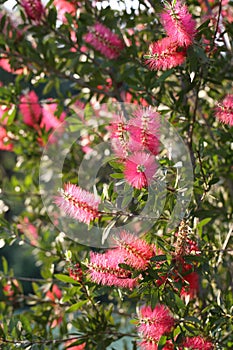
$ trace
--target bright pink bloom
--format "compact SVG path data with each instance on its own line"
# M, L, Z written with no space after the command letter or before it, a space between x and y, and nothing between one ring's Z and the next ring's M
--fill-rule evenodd
M117 59L121 52L124 48L125 47L124 43L119 37L119 36L114 33L107 27L102 24L97 22L94 26L90 28L90 32L86 34L85 33L84 40L91 45L98 51L102 53L106 58L113 59Z
M44 14L45 14L45 10L41 0L21 0L20 3L20 4L24 9L29 19L37 21L40 21Z
M165 10L161 15L161 21L169 37L180 46L188 46L192 44L196 33L195 26L196 28L196 23L192 16L188 11L187 6L182 4L181 0L177 0L174 4L175 5L167 3Z
M172 315L170 313L169 309L163 305L157 304L155 308L152 310L150 306L144 306L140 309L139 322L138 330L142 335L144 337L151 337L155 340L159 341L160 337L164 334L170 332L172 328L174 325L174 319Z
M143 56L146 59L145 62L148 65L150 70L166 70L175 67L184 63L186 56L186 51L183 47L182 50L175 41L169 37L165 37L153 43L149 47L149 53Z
M42 121L41 119L40 127L45 128L46 131L49 131L51 129L55 130L58 126L59 127L64 120L66 116L65 112L62 112L59 118L59 120L55 115L58 107L57 103L46 103L48 104L43 104L42 109Z
M125 263L136 269L140 269L143 270L147 268L150 260L154 254L154 247L142 239L138 238L134 235L124 230L120 232L119 236L115 236L114 239L123 255Z
M157 155L159 151L159 135L160 121L160 117L159 113L155 111L150 107L146 108L140 108L136 111L135 115L136 117L130 120L128 129L130 134L131 138L138 143L139 149L143 148L151 152L152 154Z
M118 115L113 115L113 120L110 124L110 125L105 128L110 131L110 135L112 147L117 156L121 158L125 158L128 154L128 133L127 135L128 126L126 122L123 117L124 116Z
M42 109L39 103L39 101L38 97L34 91L30 91L29 93L21 97L20 100L19 108L22 115L23 115L23 119L24 123L32 127L38 127L39 124L42 116Z
M184 346L186 348L187 348L190 350L210 350L214 349L214 347L212 343L206 340L200 336L195 336L197 337L186 337L185 342L184 340L182 350Z
M72 16L75 16L77 9L78 1L74 1L58 0L54 0L53 3L56 8L58 13L58 17L61 21L66 22L67 22L67 20L65 16L66 13L68 13Z
M112 249L102 254L91 252L90 255L90 262L88 263L89 273L92 281L96 283L105 285L110 286L114 286L132 289L137 285L137 279L133 279L131 276L131 272L119 267L119 263L124 263L124 258L119 249Z
M81 222L88 224L96 218L100 216L98 209L100 203L100 199L95 197L92 193L88 192L73 184L67 183L69 184L65 184L64 189L65 190L61 189L60 196L55 198L55 202L60 208L64 210L67 215Z
M146 338L145 337L141 343L140 342L141 349L146 350L158 350L158 344L157 346L158 341L157 339L150 337ZM163 350L173 350L174 348L174 346L170 340L168 340L163 347Z
M6 129L4 127L0 126L0 150L12 151L13 149L13 144L9 143L9 137L8 137Z
M215 107L216 116L220 121L231 126L233 126L233 94L229 94L222 100L223 101L218 103L216 109Z
M126 159L124 173L126 181L132 186L138 189L148 186L152 180L157 168L157 166L155 162L154 156L151 155L145 152L136 152L132 155L131 155Z

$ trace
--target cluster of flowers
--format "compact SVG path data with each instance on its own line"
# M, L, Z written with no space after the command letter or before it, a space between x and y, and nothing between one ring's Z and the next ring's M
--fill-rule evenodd
M187 7L179 0L170 3L166 2L164 10L160 16L161 21L168 36L157 41L152 43L149 48L149 53L143 57L147 60L145 62L151 70L164 70L172 68L177 66L181 64L185 61L186 55L186 50L193 42L196 32L195 27L196 23L189 12Z
M155 161L155 156L158 155L160 143L159 142L160 114L151 107L142 108L142 107L136 110L133 117L127 122L123 116L116 115L108 128L110 134L113 150L121 163L124 165L124 175L127 182L135 188L140 189L149 185L153 178L157 169L157 165Z
M175 319L171 314L168 308L163 305L157 304L153 310L150 306L142 306L139 312L138 330L140 335L142 339L141 344L141 348L145 350L158 350L158 343L161 337L162 336L170 333L175 325ZM195 350L213 350L213 344L209 341L200 336L194 337L186 337L182 343L179 347L180 350L184 349ZM163 347L164 350L170 350L174 349L174 346L172 340L167 340L165 345Z

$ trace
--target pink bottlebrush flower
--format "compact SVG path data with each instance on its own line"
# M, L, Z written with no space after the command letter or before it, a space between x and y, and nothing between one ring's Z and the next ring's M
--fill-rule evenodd
M147 268L150 260L154 254L154 247L142 239L135 237L136 236L124 230L120 232L119 236L115 236L114 239L123 255L125 263L136 269L140 269L143 270Z
M57 10L58 14L58 18L63 22L67 22L67 20L65 16L66 13L68 13L72 16L75 16L77 9L77 5L80 4L76 1L58 0L54 0L53 3Z
M152 310L150 306L144 306L140 309L139 320L139 324L138 329L140 333L141 333L143 337L151 337L158 341L163 334L170 332L172 328L174 325L174 319L172 315L170 313L169 309L163 305L157 304L155 308Z
M187 348L190 350L210 350L214 349L214 345L210 342L206 340L200 336L195 336L197 337L186 337L186 338L182 345L183 345L182 350L184 346L186 348Z
M41 1L42 0L20 0L20 4L24 9L29 19L34 20L39 22L45 13L45 9Z
M143 340L140 344L141 349L144 350L158 350L158 344L157 346L158 340L152 337L147 337L143 339ZM163 347L163 350L173 350L174 348L174 344L173 346L172 341L168 340Z
M42 119L40 125L41 128L45 128L46 131L48 131L52 129L54 130L59 127L64 120L66 116L65 112L62 112L59 118L59 119L55 116L55 112L56 112L58 107L57 103L46 103L48 104L43 104L42 109Z
M13 150L13 144L9 143L9 139L6 129L4 127L0 126L0 150L11 151Z
M184 63L186 56L186 50L183 48L181 49L176 42L169 37L165 37L153 43L149 47L149 53L144 56L145 60L145 64L149 67L150 70L166 70L175 67Z
M106 58L113 59L117 59L121 52L124 48L125 47L124 43L119 37L119 36L114 33L107 27L102 24L97 22L94 26L90 28L90 32L86 34L85 33L84 40L92 46L98 51L102 53Z
M161 15L161 21L169 37L180 46L184 46L187 47L192 44L196 33L195 26L196 28L196 23L192 16L188 11L187 5L182 4L181 0L177 0L172 4L167 3L165 7L165 11Z
M34 91L30 91L29 93L21 97L20 100L19 109L23 117L23 122L29 126L36 128L37 126L38 128L42 115L42 109L39 103L39 101L38 97Z
M222 101L218 103L215 109L215 113L217 118L222 122L231 126L233 126L233 94L228 94Z
M131 272L119 267L119 263L124 263L124 258L119 249L112 249L103 254L90 252L90 261L88 264L89 272L91 280L96 283L108 286L114 286L132 289L136 286L138 282L137 279L133 279L131 276Z
M124 116L118 115L113 115L113 120L110 124L110 125L105 128L110 131L111 144L114 152L115 152L118 157L125 159L128 154L128 133L127 135L128 126L126 122L123 117Z
M153 156L145 152L135 152L135 153L131 155L126 159L125 164L124 175L127 182L132 186L138 189L148 186L152 180L153 177L156 171L157 167Z
M55 202L57 206L64 210L67 215L81 222L88 224L96 218L100 216L98 209L100 203L100 199L95 197L92 193L88 192L73 184L67 183L69 184L65 184L64 189L65 190L61 189L60 196L55 198Z
M159 151L159 136L160 120L160 116L158 112L154 111L150 106L146 108L140 108L136 111L135 115L136 117L130 120L128 129L131 137L139 145L140 149L143 148L151 152L152 154L157 155Z

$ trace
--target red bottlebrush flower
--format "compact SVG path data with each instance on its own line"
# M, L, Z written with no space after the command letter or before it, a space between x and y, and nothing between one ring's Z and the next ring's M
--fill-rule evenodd
M191 299L193 299L197 294L199 287L199 276L197 272L192 272L182 277L184 278L182 282L183 282L184 285L181 290L181 297L188 298L188 300Z
M142 239L135 237L136 236L125 231L121 231L118 237L115 236L114 239L119 247L119 248L122 253L124 258L124 262L134 268L143 270L146 269L150 260L154 254L154 247Z
M6 129L4 127L0 126L0 150L12 151L13 149L13 144L7 142L9 142L9 137L8 137Z
M105 285L110 286L114 286L132 289L137 285L137 279L131 278L131 272L119 267L119 263L124 263L124 259L119 249L112 249L102 254L90 252L90 262L88 263L89 273L92 281L96 282L96 283Z
M23 115L23 119L24 123L32 127L35 127L39 125L40 120L42 116L42 109L39 103L39 101L38 97L34 91L30 91L29 93L21 97L20 100L19 108L22 115Z
M152 154L157 155L159 151L159 137L160 119L160 115L150 107L146 108L141 108L137 110L135 114L137 117L130 120L129 127L129 132L132 139L137 142L141 150L142 147L147 150L151 152Z
M46 131L53 129L53 130L60 126L60 125L64 120L66 116L65 112L62 112L59 118L59 119L55 116L55 112L56 112L58 106L57 103L49 103L47 104L43 104L42 109L42 119L40 125L40 127L45 128Z
M144 337L152 337L155 341L159 341L160 337L164 334L170 332L174 324L174 319L172 315L170 313L169 309L163 305L157 304L155 308L152 310L150 306L144 306L140 309L139 322L138 330L142 335Z
M88 224L96 218L100 216L98 209L100 203L100 199L95 197L92 193L88 192L73 184L67 183L64 187L64 191L62 188L60 192L62 194L55 198L55 202L60 208L64 210L67 215L81 222Z
M125 162L125 166L124 173L126 181L135 188L140 189L147 186L151 181L156 171L157 167L153 156L145 152L135 152L134 154L129 156Z
M158 347L157 342L159 341L154 338L150 337L147 338L144 338L142 342L140 343L141 349L146 350L158 350ZM163 347L163 350L173 350L174 348L174 346L170 340L168 340Z
M233 126L233 94L229 94L222 100L223 101L218 103L215 109L216 115L217 118L222 122L231 126Z
M166 31L168 36L180 46L185 46L187 47L192 44L196 33L195 26L196 28L196 23L192 16L188 11L187 6L182 4L181 0L177 0L172 4L167 4L164 11L161 15L161 21Z
M206 340L200 336L195 336L197 337L186 337L185 341L183 343L183 347L187 348L190 350L210 350L214 349L214 347L212 343Z
M90 32L86 34L85 33L84 40L92 46L98 51L102 53L106 58L111 59L117 59L121 53L125 46L123 41L119 38L119 36L114 33L108 28L102 24L97 22L91 29L90 27Z
M145 64L147 64L150 70L166 70L175 67L184 63L186 56L186 51L183 47L182 50L175 41L169 37L166 37L151 44L149 48L149 53L144 56L145 60Z
M70 267L68 268L69 276L75 280L79 282L80 281L81 281L83 273L82 274L82 270L79 263L77 263L72 267Z
M43 16L45 12L45 10L41 0L21 0L20 3L20 4L24 9L29 19L37 21L39 22Z

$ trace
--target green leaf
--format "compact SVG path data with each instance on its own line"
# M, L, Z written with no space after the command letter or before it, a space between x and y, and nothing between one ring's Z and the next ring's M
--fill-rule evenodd
M112 173L114 174L110 174L110 177L117 179L123 179L124 178L124 174L122 173Z
M66 311L67 313L72 312L74 312L78 310L89 301L87 300L82 300L78 302L69 307Z
M3 255L2 257L2 261L3 271L6 276L8 273L8 263L5 257Z
M55 274L54 277L59 280L65 283L77 284L80 283L76 281L72 278L66 275L60 274Z

